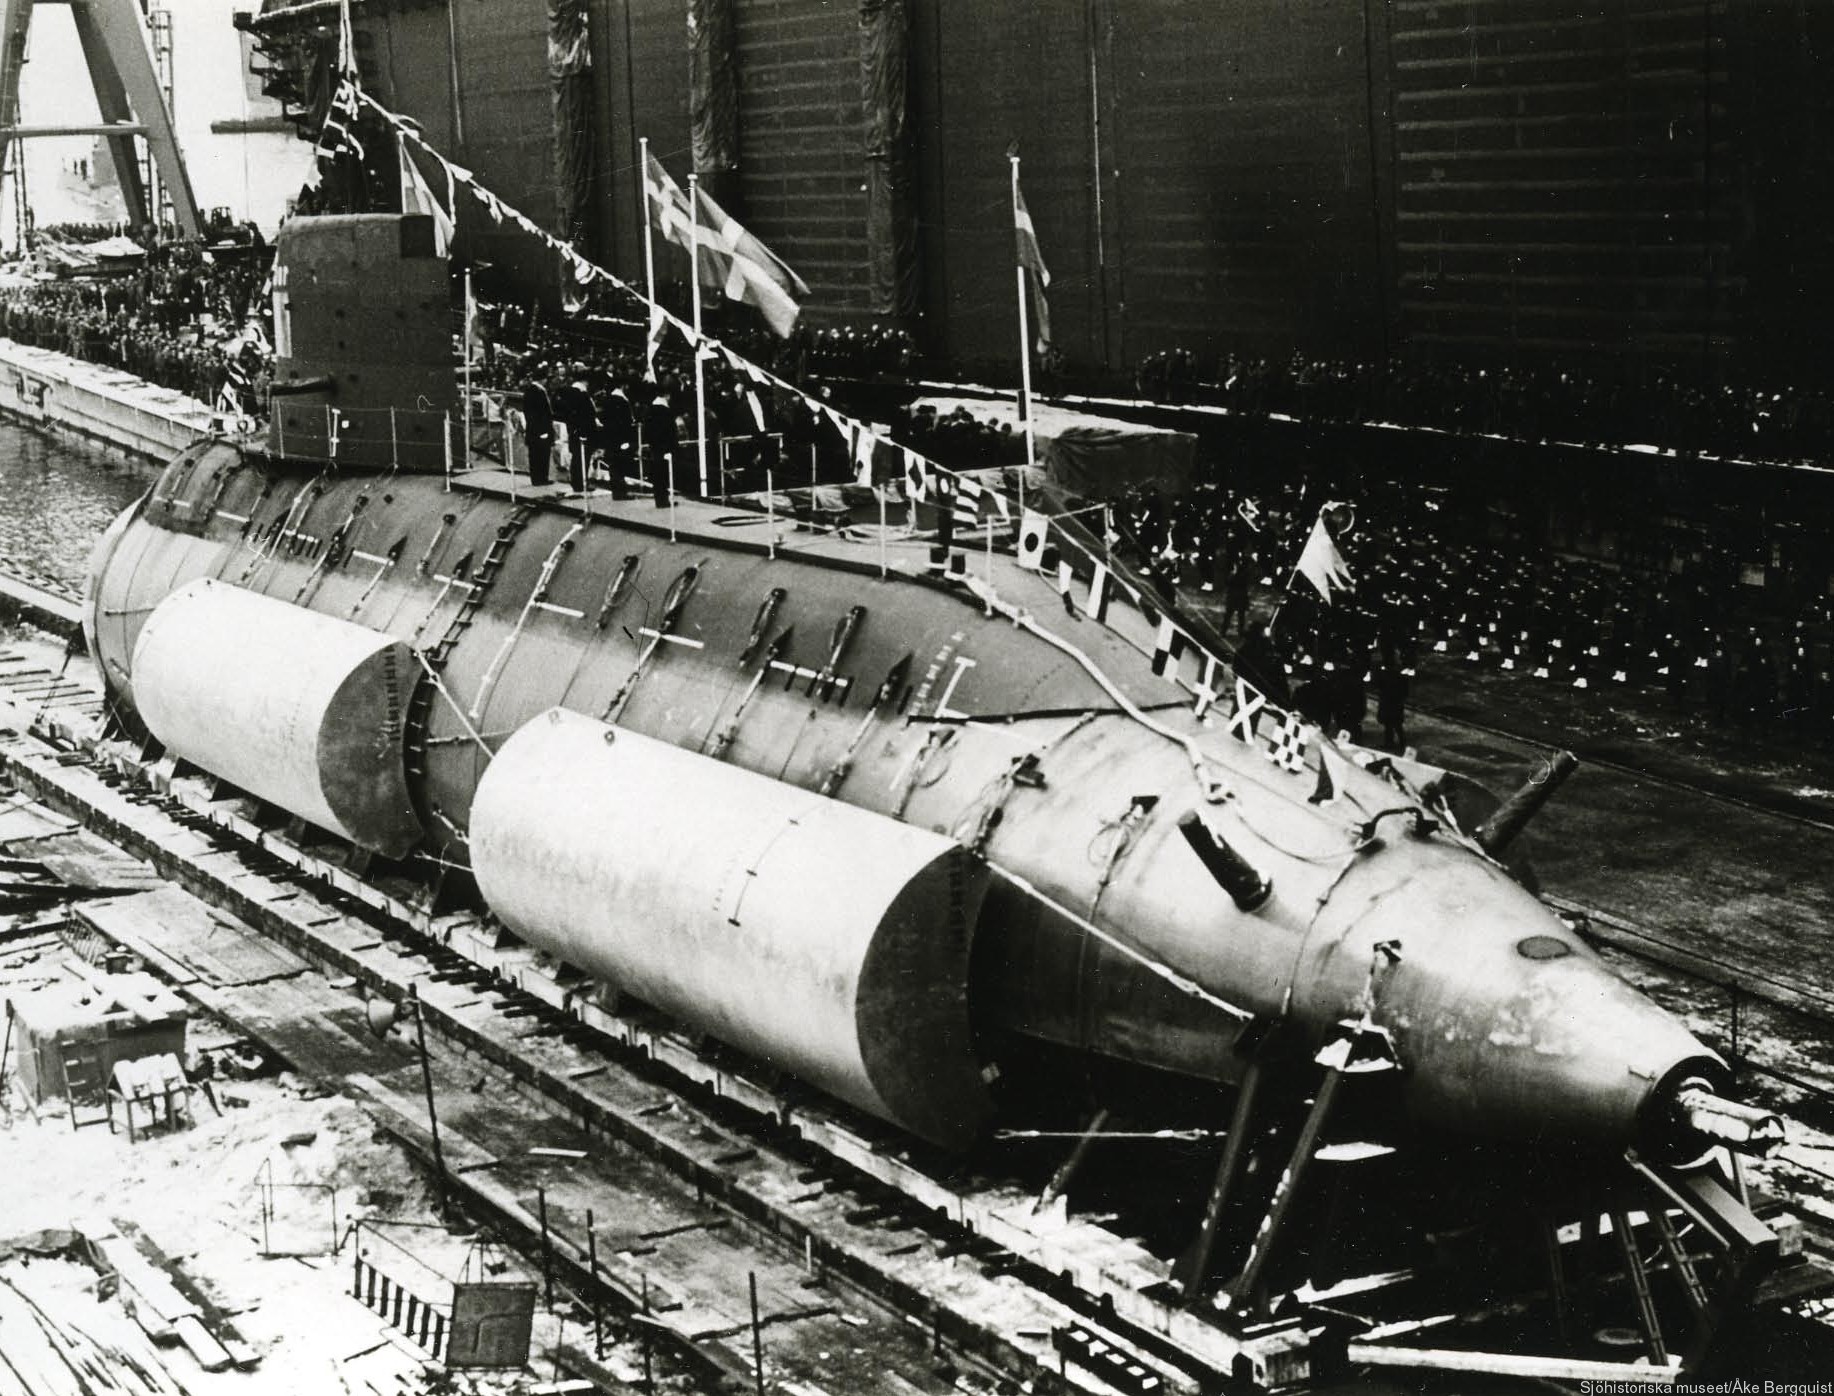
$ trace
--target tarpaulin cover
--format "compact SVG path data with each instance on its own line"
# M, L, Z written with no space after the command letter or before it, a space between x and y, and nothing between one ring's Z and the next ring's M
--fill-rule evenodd
M693 168L701 176L716 176L736 171L739 164L739 77L732 0L690 0L688 11L690 93L689 97ZM734 190L722 186L715 189L716 197L730 202Z
M898 316L914 316L920 308L919 244L914 209L911 146L907 126L909 39L908 16L904 0L861 0L859 17L862 113L866 153L867 245L874 312Z
M1192 434L1034 403L1034 432L1039 462L1055 487L1072 494L1100 499L1140 485L1171 493L1181 492L1190 486L1197 438ZM930 408L941 418L959 409L991 427L1009 429L1017 441L1023 440L1023 425L1014 400L949 397L923 397L913 403L913 409Z
M587 0L548 0L548 67L552 89L554 132L554 168L558 211L564 236L577 246L588 238L592 201L594 87L592 82Z

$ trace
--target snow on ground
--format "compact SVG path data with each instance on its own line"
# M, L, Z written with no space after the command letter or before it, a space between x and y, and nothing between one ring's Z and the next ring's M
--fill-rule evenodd
M34 1114L9 1082L10 1121L0 1133L0 1173L7 1181L0 1208L0 1255L42 1231L74 1230L88 1236L141 1234L201 1291L261 1360L252 1371L204 1372L182 1347L161 1349L159 1357L193 1396L320 1396L324 1393L512 1392L534 1383L531 1373L459 1376L429 1368L429 1358L348 1295L352 1274L349 1226L357 1216L423 1224L435 1220L427 1188L401 1150L377 1136L370 1119L351 1102L285 1073L213 1082L220 1114L199 1090L192 1095L195 1126L143 1135L137 1143L101 1124L73 1130L65 1103L49 1100ZM95 1337L104 1347L124 1351L139 1332L117 1300L97 1301L97 1271L75 1259L19 1251L0 1263L0 1325L30 1321L21 1305L35 1299L58 1326ZM270 1257L263 1254L262 1179L278 1184L324 1184L327 1190L277 1187L265 1235L272 1249L324 1252ZM191 1049L207 1045L225 1057L226 1033L194 1018ZM446 1269L468 1243L443 1239L429 1256ZM394 1231L415 1245L414 1226Z

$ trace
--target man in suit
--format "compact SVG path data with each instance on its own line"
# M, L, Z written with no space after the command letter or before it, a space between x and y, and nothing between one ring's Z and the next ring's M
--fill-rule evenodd
M555 396L555 414L567 428L570 487L576 494L585 492L588 457L599 432L594 406L585 384L583 367L575 364L573 375L558 390Z
M621 501L628 498L628 479L636 462L636 425L632 406L622 386L615 386L600 396L598 413L600 449L606 462L614 498Z
M522 407L525 424L525 441L531 486L544 486L549 482L554 420L553 408L544 377L544 366L538 359L531 363L522 394Z
M678 437L674 409L667 392L657 385L652 400L645 410L643 422L645 442L649 453L649 469L654 501L658 508L667 508L671 501L674 460L678 447Z

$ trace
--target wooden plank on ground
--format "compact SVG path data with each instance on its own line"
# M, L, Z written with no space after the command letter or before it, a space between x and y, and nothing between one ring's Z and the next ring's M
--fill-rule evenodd
M70 886L126 891L151 889L164 885L164 880L152 868L122 853L87 831L79 829L68 833L51 835L34 841L29 851L31 859L42 864L52 874Z
M39 840L47 836L66 833L76 827L74 822L32 805L20 805L0 810L0 846L16 840Z
M307 968L304 961L177 887L164 887L82 907L77 915L102 934L160 964L178 963L188 972L183 982L202 981L220 987L234 987L297 975Z

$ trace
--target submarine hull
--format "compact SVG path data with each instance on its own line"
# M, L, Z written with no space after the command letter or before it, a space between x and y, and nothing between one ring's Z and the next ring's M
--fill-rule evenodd
M1406 1110L1423 1124L1496 1138L1671 1149L1680 1085L1716 1086L1723 1068L1679 1023L1622 984L1574 934L1453 827L1418 837L1369 818L1418 795L1230 692L1193 705L1193 688L1227 689L1197 655L1156 656L1151 604L1099 614L1003 549L976 556L966 579L930 575L928 539L799 529L754 510L514 493L503 475L422 476L337 471L215 441L183 454L97 552L87 625L113 697L157 733L211 686L203 669L139 664L142 636L169 597L197 581L336 623L335 633L414 660L411 691L395 720L384 691L364 721L391 736L413 822L394 791L363 816L315 803L311 780L267 786L199 733L174 750L366 848L416 859L472 864L487 905L533 944L926 1138L957 1144L981 1125L1002 1039L1013 1037L1227 1084L1269 1036L1308 1054L1361 1019L1393 1038ZM297 703L330 680L303 639L234 679L243 700ZM1272 888L1246 909L1218 883L1181 829L1195 817ZM740 880L757 884L756 918L723 912ZM752 841L762 827L785 830L780 869ZM332 711L298 717L298 752ZM606 760L616 768L586 789L578 772ZM1326 765L1336 793L1314 801ZM798 823L819 809L821 837Z

